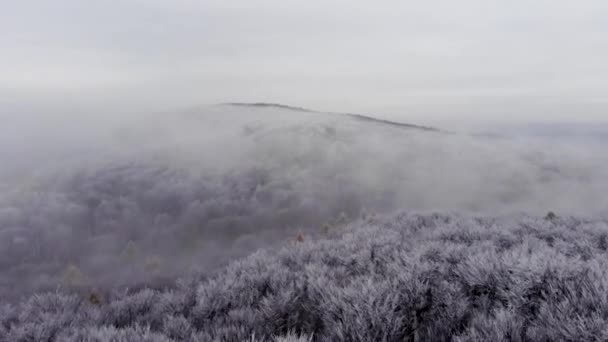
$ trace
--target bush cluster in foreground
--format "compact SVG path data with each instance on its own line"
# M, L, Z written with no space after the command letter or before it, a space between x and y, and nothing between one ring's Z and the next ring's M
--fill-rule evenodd
M604 341L608 339L608 225L606 221L565 218L554 215L543 218L524 216L492 218L437 214L415 214L403 213L389 219L373 218L353 223L324 240L297 239L278 250L262 250L225 268L212 276L192 276L164 289L141 288L93 293L41 293L12 306L6 305L0 309L0 341L290 341Z

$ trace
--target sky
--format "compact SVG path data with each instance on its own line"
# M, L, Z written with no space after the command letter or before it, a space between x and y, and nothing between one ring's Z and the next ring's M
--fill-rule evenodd
M67 107L91 109L166 110L230 101L253 102L277 102L326 110L375 112L381 115L422 121L478 119L487 120L601 120L608 116L608 5L605 0L464 0L396 1L326 0L322 1L268 0L229 1L223 0L31 0L5 1L0 6L0 109L36 108L41 116L46 108Z

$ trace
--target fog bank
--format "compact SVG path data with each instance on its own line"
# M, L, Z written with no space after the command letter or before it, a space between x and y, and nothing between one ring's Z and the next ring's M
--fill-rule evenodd
M435 131L346 115L273 107L216 105L171 113L104 117L64 116L41 121L7 116L1 129L0 158L0 298L10 299L35 290L62 287L102 287L140 284L166 284L175 276L195 271L208 272L240 256L293 239L319 236L336 227L364 216L389 214L399 209L412 212L452 212L497 215L520 213L543 215L552 210L560 215L605 216L608 212L608 160L602 152L604 146L551 139L453 133L447 126Z

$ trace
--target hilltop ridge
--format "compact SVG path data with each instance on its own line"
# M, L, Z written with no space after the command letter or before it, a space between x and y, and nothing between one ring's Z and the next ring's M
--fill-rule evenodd
M443 132L439 129L434 127L406 123L385 119L377 118L369 114L363 114L343 112L320 111L301 107L276 103L258 102L227 102L219 104L222 106L242 107L253 108L268 108L281 109L299 112L310 113L322 113L334 115L343 115L358 120L395 126L410 129L417 129L436 132Z

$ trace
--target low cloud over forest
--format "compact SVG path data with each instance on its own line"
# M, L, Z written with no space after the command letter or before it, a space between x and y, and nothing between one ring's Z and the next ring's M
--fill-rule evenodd
M561 215L604 217L608 212L608 161L600 146L530 138L512 138L454 132L448 127L432 130L358 116L297 110L285 107L221 105L188 110L177 113L88 119L86 115L47 119L40 121L7 117L1 132L0 207L0 300L11 302L40 290L135 288L150 286L160 288L173 284L176 277L192 273L209 274L231 261L262 248L274 247L299 238L321 238L335 227L341 227L365 217L387 215L396 211L423 212L457 212L464 214L504 216L523 213L543 217L549 210Z

